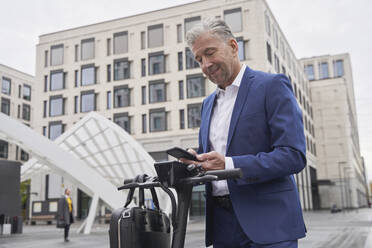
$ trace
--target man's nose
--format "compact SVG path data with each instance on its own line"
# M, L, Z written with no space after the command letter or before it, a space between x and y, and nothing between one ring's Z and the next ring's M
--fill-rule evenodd
M205 59L203 59L202 68L203 71L208 71L208 70L212 65L213 64L209 61L211 60Z

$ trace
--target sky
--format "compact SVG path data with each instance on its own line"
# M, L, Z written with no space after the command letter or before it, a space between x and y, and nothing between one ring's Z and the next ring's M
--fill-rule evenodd
M268 0L267 1L280 27L297 58L308 57L327 54L349 53L351 58L357 109L361 154L365 159L369 177L372 181L372 118L372 102L370 80L367 75L370 70L372 54L372 22L369 18L372 14L372 1L367 0ZM35 53L39 35L76 27L128 16L187 3L194 2L195 0L77 0L2 0L2 13L0 17L0 63L14 68L32 75L35 75Z

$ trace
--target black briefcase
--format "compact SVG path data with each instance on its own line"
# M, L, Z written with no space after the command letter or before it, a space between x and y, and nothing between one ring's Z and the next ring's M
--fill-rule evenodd
M134 192L134 188L129 191L127 201L124 207L114 210L111 217L109 230L110 248L170 248L170 222L168 216L160 210L157 196L154 188L150 188L155 208L155 209L146 208L144 204L144 188L139 188L139 203L137 207L127 208L132 200ZM139 177L138 181L143 183L143 178Z

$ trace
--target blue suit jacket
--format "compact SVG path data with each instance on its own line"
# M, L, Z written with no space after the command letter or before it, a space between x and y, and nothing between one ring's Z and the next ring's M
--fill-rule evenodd
M230 196L234 211L246 235L256 243L268 244L288 240L295 240L305 236L306 229L303 219L298 193L293 175L300 172L306 166L306 145L302 120L302 115L292 91L292 87L286 76L279 74L270 74L252 70L247 67L241 83L233 110L230 126L228 133L226 156L232 157L235 168L242 168L244 178L235 180L227 180ZM210 152L209 137L209 130L211 117L216 96L215 91L203 101L201 116L202 120L199 135L199 148L198 153ZM211 184L206 184L207 197L206 210L206 246L212 245L213 240L213 223L212 214L213 202L211 198Z

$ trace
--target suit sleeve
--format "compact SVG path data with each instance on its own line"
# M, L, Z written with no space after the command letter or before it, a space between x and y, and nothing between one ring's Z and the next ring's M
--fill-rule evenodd
M238 184L247 184L265 182L277 178L299 173L306 166L306 145L302 119L302 115L292 91L291 85L286 76L279 74L272 79L266 86L265 91L265 107L267 123L270 133L268 137L270 137L270 152L261 152L255 155L249 155L233 156L234 167L242 169L244 175L242 180L238 180Z

